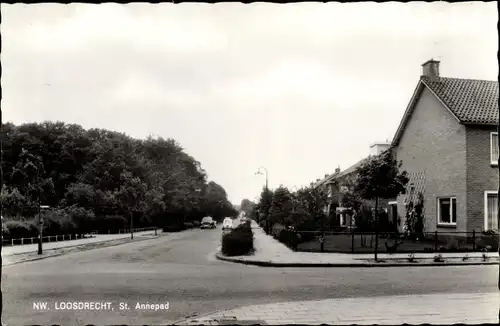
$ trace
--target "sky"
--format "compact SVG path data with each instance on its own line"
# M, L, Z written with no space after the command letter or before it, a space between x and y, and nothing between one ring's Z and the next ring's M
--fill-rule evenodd
M1 4L3 119L18 124L50 120L79 124L86 128L104 128L126 133L134 138L144 138L150 135L176 139L206 170L209 178L223 186L233 204L239 204L244 197L254 201L265 183L264 175L254 174L262 166L267 169L270 189L282 185L295 189L333 172L337 167L345 169L368 155L371 143L392 139L421 74L421 64L432 58L441 60L440 76L494 80L498 79L498 42L496 2L454 3L437 2L387 3L323 3L306 2L285 4L262 3L174 4Z

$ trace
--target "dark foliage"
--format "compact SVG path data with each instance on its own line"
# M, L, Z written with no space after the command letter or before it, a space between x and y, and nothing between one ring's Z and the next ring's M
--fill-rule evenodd
M1 198L5 223L6 237L16 237L31 232L27 225L37 225L39 205L47 205L51 208L40 213L45 221L44 230L46 235L66 233L115 230L129 228L132 220L135 228L155 226L178 230L184 228L184 223L193 223L208 215L219 221L228 216L236 216L238 212L228 200L224 188L213 181L208 181L201 164L183 150L176 140L150 137L144 140L133 139L125 134L102 129L85 130L81 126L54 122L24 124L19 126L9 123L2 125L3 149L3 166L4 186Z
M249 223L243 223L237 227L229 233L225 234L222 239L222 253L227 256L237 256L246 255L250 254L254 252L253 233L251 227Z

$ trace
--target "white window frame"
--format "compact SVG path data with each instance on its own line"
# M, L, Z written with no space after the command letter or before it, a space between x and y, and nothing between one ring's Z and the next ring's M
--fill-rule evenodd
M495 190L484 191L484 230L487 231L488 231L488 207L487 203L488 196L493 194L496 195L497 195L497 201L498 199L498 192L499 191ZM500 202L499 203L500 205Z
M498 166L498 159L495 161L493 158L493 137L496 136L497 138L497 142L499 141L498 138L498 132L491 132L490 135L490 161L491 165L496 166Z
M339 214L340 220L339 222L340 226L347 226L347 220L345 214L345 212L347 209L343 207L337 207L336 210Z
M437 200L437 221L438 226L456 226L458 221L452 222L453 214L452 208L453 210L452 200L455 200L455 206L457 206L457 201L456 197L452 196L446 197L442 196L444 197L438 197ZM450 222L445 222L441 221L441 200L445 200L446 199L450 200ZM458 220L458 216L455 211L455 213L457 217Z

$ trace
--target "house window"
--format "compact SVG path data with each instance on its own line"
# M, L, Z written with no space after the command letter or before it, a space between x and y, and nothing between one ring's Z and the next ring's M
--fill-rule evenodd
M447 225L456 225L456 198L452 197L450 198L439 198L438 201L438 224Z
M486 191L485 194L485 230L499 230L498 204L498 198L497 191Z
M491 134L490 147L491 147L490 152L491 160L491 164L498 165L499 156L499 152L498 133L496 132L492 132Z

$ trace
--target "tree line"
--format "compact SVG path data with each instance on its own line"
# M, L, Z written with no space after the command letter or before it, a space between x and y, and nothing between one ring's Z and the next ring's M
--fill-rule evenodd
M208 215L220 220L227 216L237 216L237 211L228 200L226 192L222 186L213 181L208 181L207 176L200 163L187 153L175 139L153 138L135 139L123 133L97 128L87 130L78 125L47 121L42 123L30 123L19 125L8 123L1 125L2 148L3 186L1 197L6 237L37 235L37 218L40 213L44 221L44 233L48 235L70 232L83 233L95 230L104 231L128 228L133 223L134 227L158 226L181 227L185 223L196 221ZM50 207L39 212L41 205Z

